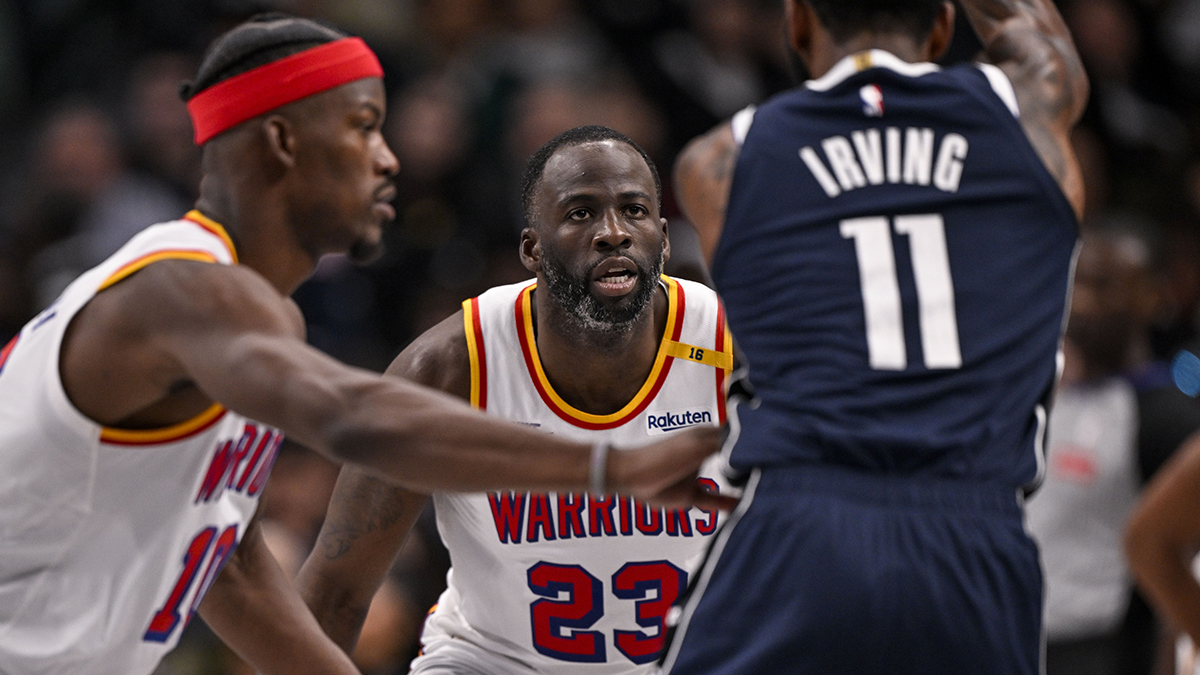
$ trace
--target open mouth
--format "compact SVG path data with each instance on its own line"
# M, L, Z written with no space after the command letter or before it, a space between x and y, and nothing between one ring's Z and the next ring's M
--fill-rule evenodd
M610 296L619 296L627 294L635 288L638 276L635 269L631 269L633 265L632 261L622 260L621 261L605 262L598 266L595 271L594 282L597 288L602 294Z

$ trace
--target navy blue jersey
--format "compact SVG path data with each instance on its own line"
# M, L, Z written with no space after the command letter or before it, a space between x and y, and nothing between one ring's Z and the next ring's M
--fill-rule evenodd
M848 57L821 79L775 97L757 109L743 143L734 176L725 225L713 263L713 278L727 306L729 324L748 361L750 381L761 401L757 408L739 407L740 432L730 460L737 468L820 461L877 471L972 479L1013 487L1030 485L1039 476L1043 404L1053 386L1078 225L1068 201L1033 149L1019 123L1011 85L998 69L967 64L943 70L929 64L907 64L885 52L874 51Z

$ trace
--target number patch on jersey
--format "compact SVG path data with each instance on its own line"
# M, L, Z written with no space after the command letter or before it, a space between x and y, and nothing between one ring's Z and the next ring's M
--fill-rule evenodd
M892 241L892 228L898 234L908 236L918 301L919 325L925 367L931 369L955 369L961 367L962 361L956 317L953 286L943 220L940 214L896 216L891 223L887 217L870 217L845 220L839 225L842 237L854 240L863 300L869 361L872 368L878 370L906 370L908 363L904 333L900 290Z
M237 544L238 525L234 523L217 536L217 528L212 526L204 528L192 539L184 554L182 571L162 607L154 615L142 640L161 643L167 642L181 623L180 607L196 579L203 562L207 561L200 585L189 607L187 618L181 622L185 628Z
M602 582L579 565L564 565L540 562L527 571L529 589L543 598L530 604L533 646L540 654L563 661L601 663L606 661L606 640L602 632L589 630L604 614L604 590ZM613 642L619 652L636 664L650 663L658 657L664 646L666 632L665 615L687 584L687 573L668 561L629 562L612 576L612 593L619 600L634 600L637 625L648 630L614 630Z

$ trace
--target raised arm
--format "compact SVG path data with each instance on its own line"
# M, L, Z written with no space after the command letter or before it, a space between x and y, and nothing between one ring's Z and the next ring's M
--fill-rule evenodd
M1188 633L1196 644L1200 644L1200 586L1191 571L1191 560L1200 549L1200 433L1192 435L1150 483L1128 523L1125 538L1125 552L1134 578L1154 606L1177 627Z
M373 598L427 498L377 478L352 465L342 469L315 546L297 576L297 587L326 633L348 653L354 649ZM470 383L469 359L462 314L459 312L421 336L402 352L389 367L387 374L436 388L461 399L468 398Z
M120 364L135 360L147 364L141 386L166 392L193 384L206 396L252 418L281 429L302 444L338 461L349 461L411 489L469 491L512 489L579 491L588 488L591 447L509 422L489 418L449 395L408 382L349 367L306 345L300 336L297 313L263 279L249 269L183 261L164 261L150 266L100 295L86 309L91 315L81 328L111 327L78 336L70 358ZM717 431L708 428L668 439L644 452L610 452L607 463L607 489L666 505L693 503L704 508L728 508L728 503L695 487L693 480L703 459L717 449ZM90 379L94 396L104 396L103 376Z
M1084 188L1081 171L1073 151L1070 139L1072 129L1082 115L1088 99L1089 86L1083 66L1064 21L1051 0L961 0L968 19L983 43L986 58L1005 72L1015 88L1023 128L1044 163L1060 185L1078 216L1083 216Z

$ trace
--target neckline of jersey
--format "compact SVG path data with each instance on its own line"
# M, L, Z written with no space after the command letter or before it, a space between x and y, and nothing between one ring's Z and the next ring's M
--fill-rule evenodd
M819 78L807 81L805 87L817 91L827 91L854 75L867 69L880 67L889 69L910 77L917 77L941 70L938 65L926 62L912 63L903 60L888 51L879 49L871 49L848 55L839 60L829 71Z
M547 378L541 363L534 336L531 306L531 298L537 284L530 284L519 293L514 308L518 335L525 363L533 383L543 401L558 417L575 426L594 430L609 429L621 426L638 415L647 407L664 383L674 358L667 353L668 343L679 340L682 329L685 306L685 296L681 286L668 276L662 274L661 278L667 289L668 305L667 320L651 372L635 396L617 412L606 415L596 415L576 409L560 397Z
M183 219L194 223L217 237L222 241L230 255L233 263L238 264L238 257L235 245L224 227L216 221L209 218L196 209L192 209L184 215Z

